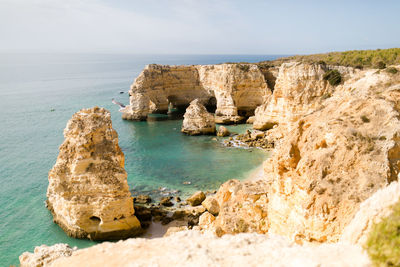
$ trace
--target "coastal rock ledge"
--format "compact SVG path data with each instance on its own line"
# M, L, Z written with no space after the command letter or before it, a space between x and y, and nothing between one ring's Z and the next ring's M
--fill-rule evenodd
M127 174L124 168L124 155L119 146L117 132L112 128L111 115L107 110L97 107L89 109L83 109L73 115L69 121L64 131L65 139L59 150L60 150L56 163L49 173L49 184L47 192L47 207L52 213L55 221L69 236L77 238L88 238L94 240L107 240L128 238L137 235L142 231L140 223L134 214L133 200L129 191L127 180Z

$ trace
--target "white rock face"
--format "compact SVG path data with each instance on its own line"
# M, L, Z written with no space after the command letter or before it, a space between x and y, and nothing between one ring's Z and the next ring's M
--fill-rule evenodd
M228 235L218 238L209 233L203 234L197 231L184 231L175 233L167 237L154 239L131 239L114 243L104 243L85 249L77 251L70 257L61 258L53 262L52 266L154 266L286 266L369 266L370 262L367 256L359 247L346 244L298 245L278 236L270 236L255 234L246 234Z
M213 115L207 112L206 108L200 103L198 99L191 101L189 108L188 106L185 113L181 131L189 135L212 134L216 132L215 120Z
M155 112L166 112L170 102L176 107L186 107L192 100L197 99L207 105L216 105L216 115L217 123L235 123L243 120L254 113L255 108L263 103L266 98L271 95L271 91L268 87L266 79L262 71L255 64L231 64L209 65L179 66L157 65L153 64L145 67L141 74L137 77L131 87L130 94L130 104L123 113L123 119L140 120L145 119L148 113Z
M102 108L95 107L90 109L83 109L74 114L64 130L65 139L61 147L56 163L49 173L49 184L47 192L47 204L54 217L54 221L59 224L68 235L78 238L102 239L118 239L130 237L138 234L141 230L140 223L134 214L133 200L130 193L127 181L127 174L124 168L124 155L118 144L118 135L112 127L110 112Z

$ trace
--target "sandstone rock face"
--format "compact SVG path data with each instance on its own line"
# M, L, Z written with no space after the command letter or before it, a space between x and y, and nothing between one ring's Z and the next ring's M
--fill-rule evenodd
M264 163L265 179L270 182L268 194L268 218L271 232L288 235L293 238L320 241L337 241L346 225L350 222L362 202L379 189L398 179L400 160L400 141L399 137L400 127L400 97L399 78L370 70L358 73L336 88L334 94L323 102L323 107L299 119L291 124L281 143L274 152L273 156Z
M61 257L68 257L72 255L76 248L71 248L69 245L60 243L49 247L50 246L42 245L34 248L34 253L25 252L19 256L20 266L23 267L35 267L48 266L52 262L57 259Z
M233 234L243 232L249 232L266 233L268 230L267 203L268 205L267 192L267 185L264 181L248 182L241 182L237 180L229 180L220 187L215 197L219 206L219 213L215 221L209 223L213 224L207 226L208 228L212 227L217 235L228 234ZM202 227L206 228L203 223Z
M348 242L352 244L364 245L367 240L370 231L373 225L378 223L384 218L390 215L393 211L392 206L400 201L400 185L397 181L392 183L387 187L379 190L369 198L362 203L359 210L356 214L349 225L346 226L340 239L343 242Z
M253 125L254 129L264 130L269 129L278 124L293 121L306 114L321 107L322 98L328 97L333 93L334 89L328 82L322 78L327 69L324 65L316 64L304 64L296 62L282 64L279 70L274 89L273 95L269 97L264 104L256 109Z
M186 108L190 102L196 99L209 106L215 106L217 123L236 123L245 119L245 117L253 114L256 107L262 104L266 97L270 96L272 91L268 88L266 77L257 65L251 64L242 65L238 64L205 65L185 66L179 66L157 65L152 64L145 67L145 68L132 85L130 92L130 104L125 109L123 113L123 119L140 120L145 119L148 113L155 112L166 112L170 102L174 105L172 106Z
M187 108L185 113L181 131L189 135L211 134L215 134L216 128L213 114L208 113L205 107L200 103L198 99L196 99L191 102L189 107Z
M291 63L282 66L275 87L274 95L279 94L283 84L282 77L287 77L291 89L283 96L281 101L288 103L294 99L304 97L305 105L300 105L299 112L292 115L282 111L282 117L275 122L285 122L266 133L265 139L276 138L274 154L264 164L264 178L259 185L249 182L230 181L221 186L216 196L221 210L212 225L216 233L231 233L255 231L273 233L289 236L292 240L303 241L333 242L337 241L358 210L361 203L382 188L397 180L400 168L400 75L392 75L374 70L356 71L342 70L347 72L343 84L333 89L318 78L322 75L322 67L307 64ZM312 92L304 92L296 85L304 76L312 81L302 81L303 86ZM323 97L327 91L333 94L327 98ZM280 75L282 71L286 71L285 76Z
M172 233L169 237L150 239L131 239L115 243L106 242L86 249L79 250L69 257L59 258L49 266L81 266L83 262L85 266L308 266L314 267L321 266L371 266L367 255L357 246L346 244L340 244L306 245L300 246L292 243L286 239L278 236L269 236L252 233L248 234L228 235L218 238L211 234L202 234L194 230Z
M54 217L54 221L59 224L68 235L79 238L102 239L118 239L133 236L141 231L140 223L134 215L133 200L129 191L127 180L127 174L124 168L124 156L118 144L118 137L116 131L112 128L110 112L102 108L95 107L90 109L84 109L74 114L64 130L65 139L62 145L56 163L49 173L49 184L47 192L47 204Z

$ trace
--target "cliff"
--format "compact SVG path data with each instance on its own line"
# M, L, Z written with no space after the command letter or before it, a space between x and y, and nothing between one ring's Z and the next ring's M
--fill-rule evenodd
M56 223L60 225L69 236L80 238L88 238L96 240L103 239L118 239L130 237L139 233L141 229L140 223L134 215L133 200L129 191L127 180L127 174L124 168L124 156L118 144L118 137L116 131L112 128L110 112L102 108L95 107L90 109L83 109L73 115L64 131L65 140L61 146L57 161L49 173L49 184L47 192L47 205L52 214Z
M335 88L323 81L324 66L317 64L285 63L280 68L273 95L263 106L257 110L255 126L271 124L278 125L266 133L270 138L275 139L277 145L272 157L264 163L264 178L261 184L232 182L222 186L217 194L224 197L218 198L220 206L230 207L226 211L221 213L212 224L216 233L245 232L249 231L270 232L288 236L294 240L302 240L324 242L338 240L344 228L351 220L357 211L361 202L365 200L378 190L397 180L400 165L399 148L400 115L399 110L400 77L383 71L371 70L360 71L347 68L339 68L346 80Z
M271 89L267 87L268 78L267 72L260 70L258 66L254 64L231 64L209 65L177 66L157 65L152 64L145 67L145 68L135 80L130 89L130 104L124 110L122 117L129 120L144 120L150 112L167 112L170 103L175 107L185 109L193 99L198 99L203 104L215 110L216 120L217 123L235 123L243 120L247 117L253 115L257 106L261 105L268 96L271 95Z

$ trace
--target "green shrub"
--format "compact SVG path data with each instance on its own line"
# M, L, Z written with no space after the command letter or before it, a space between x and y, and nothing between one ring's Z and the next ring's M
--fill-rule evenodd
M370 122L370 120L368 119L369 118L364 115L363 115L360 117L363 122L366 123Z
M376 68L381 69L385 69L386 68L386 64L382 61L378 61L375 65Z
M395 74L399 72L398 71L396 68L392 67L388 67L386 70L387 72L391 74Z
M393 206L393 213L379 223L374 225L368 237L365 247L371 259L376 266L400 266L400 202L399 202Z
M246 65L242 64L238 64L239 69L245 72L249 71L250 67L250 65L244 64Z
M341 80L342 80L340 72L337 70L329 70L323 75L323 79L328 81L332 86L336 86L336 85L340 84Z

